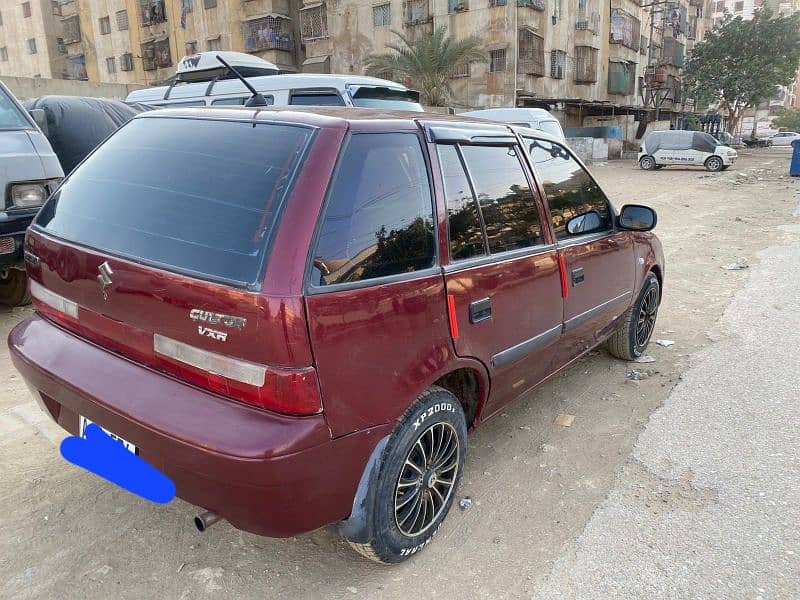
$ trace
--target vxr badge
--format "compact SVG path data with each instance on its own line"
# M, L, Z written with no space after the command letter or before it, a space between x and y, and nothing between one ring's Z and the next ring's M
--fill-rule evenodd
M98 268L99 274L96 279L99 282L104 300L108 300L107 290L112 284L111 276L113 272L108 262L103 262Z

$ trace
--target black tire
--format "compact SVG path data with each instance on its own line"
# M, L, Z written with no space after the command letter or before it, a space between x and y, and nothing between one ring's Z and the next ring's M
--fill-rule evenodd
M646 170L652 170L657 167L654 157L650 155L647 155L642 157L639 161L639 165L641 169Z
M717 156L710 156L705 162L705 166L708 171L712 172L716 172L721 171L724 165L722 159Z
M27 276L25 271L17 269L11 268L0 278L0 304L13 307L29 304L31 300L30 294L27 283Z
M424 548L434 537L449 511L455 498L463 469L466 449L467 428L464 414L458 399L442 388L431 387L406 411L388 440L378 467L378 475L370 485L365 504L365 519L370 539L362 544L347 540L353 548L365 557L380 563L400 563ZM428 457L428 466L421 470L424 455Z
M621 326L609 339L607 343L608 350L613 356L628 361L634 360L643 354L649 342L653 332L660 302L660 288L657 277L652 273L648 273L639 296L634 304L624 316Z

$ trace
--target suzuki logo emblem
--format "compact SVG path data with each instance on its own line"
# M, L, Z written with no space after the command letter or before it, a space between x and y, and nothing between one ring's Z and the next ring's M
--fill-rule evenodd
M112 284L111 276L113 272L108 262L103 262L98 268L99 274L96 278L100 285L104 300L108 300L107 290Z

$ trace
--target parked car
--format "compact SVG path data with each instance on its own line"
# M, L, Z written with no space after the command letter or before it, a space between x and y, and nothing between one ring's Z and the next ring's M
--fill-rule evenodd
M770 137L771 145L776 146L790 146L796 140L800 139L800 133L788 131L783 132L779 132L775 134Z
M539 108L495 108L463 112L460 116L468 116L512 124L523 127L527 127L543 131L553 136L562 143L566 140L560 123L549 111Z
M379 562L400 562L427 546L451 508L464 467L467 434L559 370L605 341L613 354L629 361L641 355L651 338L662 293L664 262L653 209L630 203L617 212L587 169L566 146L540 131L443 116L377 110L308 107L294 110L236 108L159 110L138 115L116 132L73 172L40 212L26 240L35 313L13 329L8 341L13 362L50 416L73 435L95 421L175 482L178 497L221 516L239 529L267 536L290 536L333 523L358 552ZM215 519L203 517L196 523L202 529Z
M0 216L0 303L11 306L30 303L23 254L23 244L26 230L38 210L64 176L56 155L31 114L27 113L4 84L0 81L0 187L3 203ZM44 117L40 112L34 112L39 118Z
M679 130L654 131L646 136L640 148L638 158L640 167L645 170L659 169L669 165L694 165L703 166L710 171L720 171L728 168L735 163L737 156L736 150L722 144L708 133L696 131Z
M742 138L742 141L745 146L749 148L770 147L773 145L773 141L771 137L755 137L751 136Z
M243 105L251 97L247 87L222 65L216 57L220 56L244 76L247 80L265 99L267 104L279 106L296 105L318 105L366 107L420 112L424 109L419 103L419 93L400 84L379 78L351 75L302 73L278 75L276 66L255 56L236 52L204 52L181 60L174 81L168 85L135 90L128 95L126 103L142 103L157 107L185 107Z

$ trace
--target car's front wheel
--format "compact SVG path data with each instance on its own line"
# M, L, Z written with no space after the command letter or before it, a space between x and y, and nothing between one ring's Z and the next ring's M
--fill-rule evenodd
M721 171L723 166L723 162L721 158L717 156L711 156L706 160L705 165L708 171L715 172Z
M643 354L653 333L660 301L660 287L657 277L652 273L648 273L639 296L634 304L625 316L619 329L609 338L607 345L609 352L616 357L629 361L634 360Z
M639 161L640 168L644 170L652 170L656 168L656 162L653 156L647 155L642 157Z
M442 388L432 387L420 396L401 418L386 444L377 468L377 477L372 480L363 505L366 540L348 540L351 546L369 559L383 563L397 563L407 559L424 548L437 532L453 503L464 465L467 429L464 414L458 399Z
M32 301L31 300L27 282L27 276L24 270L10 268L0 274L0 304L13 307L28 304Z

